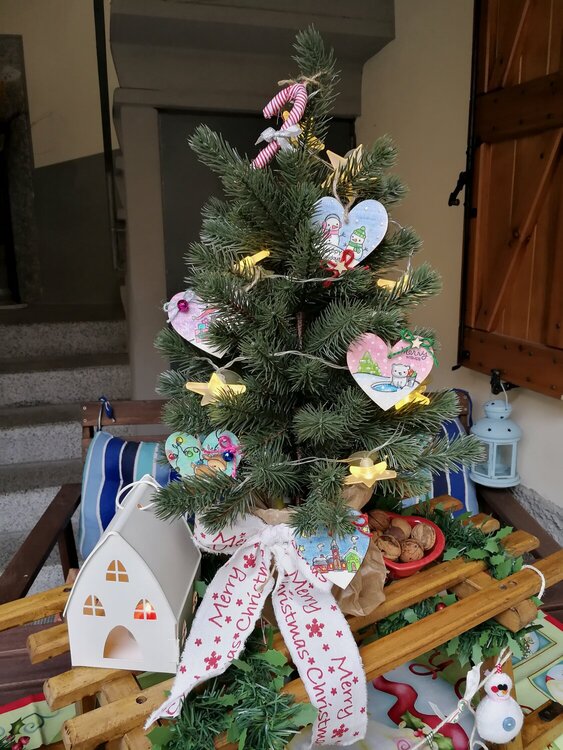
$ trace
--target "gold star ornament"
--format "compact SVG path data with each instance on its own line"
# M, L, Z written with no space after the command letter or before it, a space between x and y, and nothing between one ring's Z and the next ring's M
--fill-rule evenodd
M240 395L246 391L246 386L238 382L227 382L227 378L232 381L237 376L233 373L229 373L225 371L222 373L214 372L211 377L208 383L192 382L187 382L185 386L187 390L198 394L202 396L201 405L207 405L215 402L221 398L224 394Z
M365 456L360 459L360 465L352 465L349 467L350 475L344 479L344 484L348 485L355 484L363 484L368 487L373 488L378 481L396 478L397 474L395 471L387 469L387 462L383 461L376 463L368 456Z

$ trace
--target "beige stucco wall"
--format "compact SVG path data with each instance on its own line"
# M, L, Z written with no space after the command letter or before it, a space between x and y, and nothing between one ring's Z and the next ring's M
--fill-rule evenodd
M93 8L92 0L1 0L0 5L0 33L23 35L23 40L35 166L39 167L102 152L103 151L97 71ZM111 59L107 70L111 92L118 83ZM105 0L107 28L110 0Z
M409 186L410 193L402 206L395 211L395 218L402 223L414 226L424 240L424 249L418 257L432 263L442 274L445 289L439 297L416 310L414 321L434 326L441 342L440 365L431 379L436 386L457 386L469 389L480 414L480 404L491 397L487 378L465 368L451 372L456 360L463 224L463 208L447 207L448 197L465 163L472 27L472 0L396 0L396 39L364 66L361 116L357 123L358 142L368 143L383 133L391 133L399 149L398 172ZM563 508L563 491L560 477L563 439L563 403L519 388L509 394L514 407L513 415L524 431L519 464L522 483Z

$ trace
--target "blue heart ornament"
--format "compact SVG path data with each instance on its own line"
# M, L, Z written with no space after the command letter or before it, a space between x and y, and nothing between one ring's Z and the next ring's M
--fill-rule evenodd
M345 262L347 268L351 268L362 262L381 242L385 236L388 226L388 214L383 204L375 200L365 200L360 202L346 214L343 206L335 197L325 196L317 202L312 219L313 225L320 227L323 231L325 242L325 259L330 263Z

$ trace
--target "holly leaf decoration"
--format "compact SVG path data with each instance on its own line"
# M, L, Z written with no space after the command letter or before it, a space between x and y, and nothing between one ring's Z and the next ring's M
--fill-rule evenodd
M407 728L415 730L422 730L426 726L424 722L411 714L408 710L401 716L401 720L405 722Z
M300 704L299 710L295 712L292 718L292 722L295 727L298 728L311 724L316 720L318 712L316 708L309 703Z
M460 554L461 550L456 548L449 548L444 552L442 560L446 561L455 559L460 556Z
M282 666L286 664L287 660L284 654L276 650L272 649L261 653L257 654L255 658L260 659L265 661L273 666Z
M466 556L471 559L478 560L482 560L487 558L490 554L484 549L471 549L466 552Z

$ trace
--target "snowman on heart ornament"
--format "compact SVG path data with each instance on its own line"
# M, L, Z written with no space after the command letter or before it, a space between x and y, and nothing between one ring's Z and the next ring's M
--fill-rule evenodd
M388 226L388 216L384 206L376 200L366 200L359 202L351 211L346 211L340 201L333 197L325 196L317 202L312 220L313 225L321 228L325 242L324 247L326 264L336 277L346 270L355 267L379 245L385 236Z

